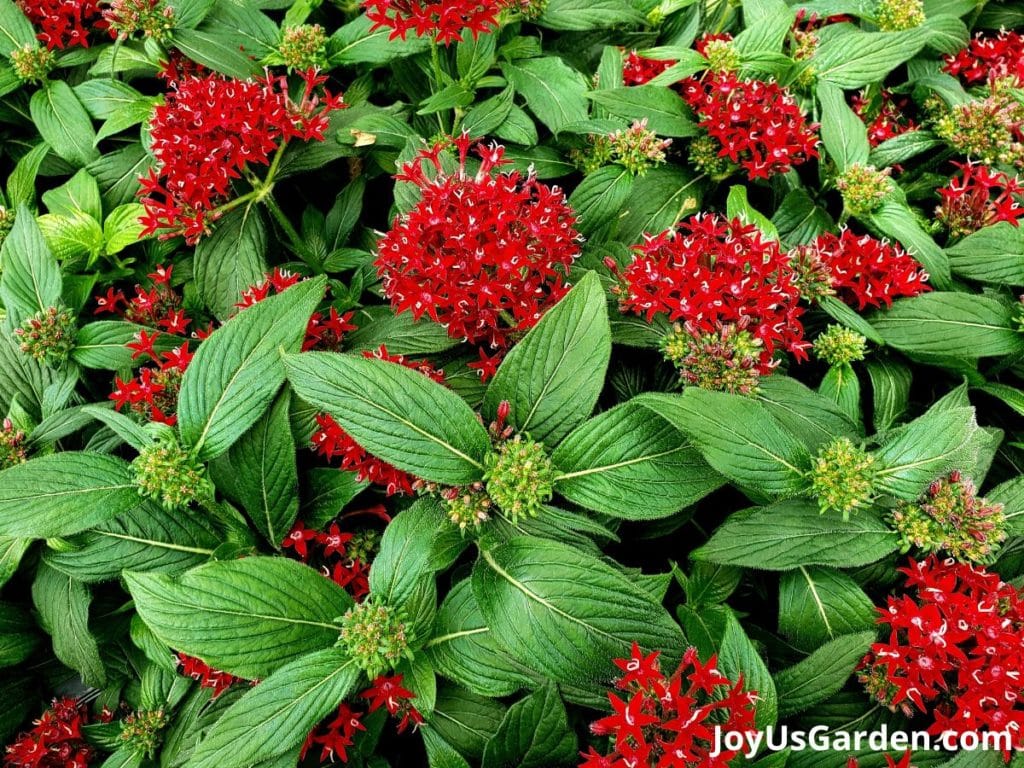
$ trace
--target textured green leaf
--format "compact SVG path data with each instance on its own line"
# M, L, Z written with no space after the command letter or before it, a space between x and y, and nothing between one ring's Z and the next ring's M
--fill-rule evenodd
M847 104L843 92L835 86L825 82L817 86L816 93L822 108L821 127L822 140L828 154L836 165L837 171L841 173L854 164L867 164L870 148L866 128L861 120Z
M633 640L646 649L662 649L670 656L679 653L683 636L664 608L620 572L592 556L557 542L521 537L483 552L473 571L473 592L496 642L514 658L557 681L596 687L609 675L609 659L626 654Z
M48 80L45 86L34 93L30 101L30 111L33 123L41 136L47 141L54 153L75 167L80 168L99 158L100 154L95 145L96 135L89 115L67 82L60 80Z
M82 582L91 583L117 579L123 570L170 573L177 573L201 564L210 559L221 542L221 536L200 513L189 510L168 511L158 504L146 502L70 540L74 548L48 551L43 559L52 567Z
M510 706L496 732L486 745L482 762L483 768L505 768L510 765L522 768L547 768L552 765L571 764L577 757L577 739L569 727L566 711L557 688L549 682L540 689Z
M865 221L886 236L900 244L918 261L924 266L929 276L929 283L934 290L946 291L952 288L949 259L945 252L937 245L932 237L922 226L917 217L906 204L892 199L887 199L872 213L864 217Z
M837 405L795 379L777 373L763 379L756 398L781 425L802 441L809 450L815 451L822 445L840 436L845 436L854 439L859 436L858 428Z
M810 457L806 447L774 421L764 406L746 397L688 387L682 396L662 394L645 394L635 400L663 417L688 436L710 465L720 473L746 488L768 495L786 495L799 491L805 484L803 474L810 466Z
M781 575L779 591L779 631L798 648L810 652L824 643L841 635L874 629L877 614L873 602L856 582L844 573L827 568L802 566Z
M179 430L184 441L195 449L201 459L211 459L222 454L261 417L286 377L280 350L297 351L305 335L307 322L323 295L325 281L321 277L301 282L244 310L223 325L201 344L183 377L178 403Z
M36 630L35 623L26 611L19 607L11 604L0 603L0 668L7 668L21 663L28 658L38 643L39 635Z
M0 0L0 52L4 56L9 58L11 52L27 45L34 46L38 44L35 31L25 15L13 0Z
M274 672L230 706L206 734L186 764L186 768L250 768L263 761L288 753L300 744L317 723L336 708L352 690L359 676L359 670L341 649L331 648L297 658Z
M882 432L890 428L905 412L908 406L912 375L909 368L904 364L887 357L876 356L867 362L868 372L871 380L873 393L873 424L876 432Z
M482 756L488 741L497 731L507 709L501 703L453 686L445 686L439 692L434 714L430 724L438 736L468 758L479 760Z
M613 516L634 520L648 520L673 514L690 505L722 485L726 481L707 465L699 453L687 444L685 436L667 421L641 405L627 402L597 416L581 425L564 439L551 456L560 473L554 486L559 494L584 507Z
M458 395L415 370L383 360L359 356L312 352L285 357L289 381L299 396L318 408L327 411L368 452L396 466L427 480L455 485L473 482L483 475L482 459L489 448L489 438L472 410Z
M554 133L559 133L564 127L587 118L586 81L581 74L567 65L562 59L555 57L541 57L502 64L502 72L518 93L522 95L533 114Z
M1009 306L991 297L963 293L935 292L895 301L891 309L878 312L871 319L873 325L889 345L904 352L967 358L976 358L1012 354L1024 351L1024 338L1012 328L1012 311Z
M690 111L681 96L668 86L647 85L592 91L586 96L605 109L608 114L631 121L647 119L647 127L658 135L678 138L694 136L697 132L697 128L690 116Z
M756 707L755 722L756 726L762 729L775 723L778 715L779 701L773 680L764 662L733 613L729 612L726 619L725 631L718 656L719 668L728 679L735 681L742 676L745 690L757 693L758 699Z
M0 247L0 263L3 269L0 279L0 295L7 310L13 314L16 322L57 304L61 296L62 282L59 266L53 256L31 211L22 205L18 210L14 226Z
M219 220L212 234L199 242L195 250L193 273L200 298L218 319L225 320L235 314L243 291L263 280L267 271L266 256L268 241L266 226L259 206L251 204L228 214Z
M254 556L237 560L219 561L197 567L176 578L154 573L125 572L124 576L140 616L159 638L176 650L201 658L212 666L248 679L262 679L279 667L306 654L331 646L338 638L338 626L333 622L350 608L353 600L339 587L313 569L286 558Z
M819 79L844 89L852 89L883 80L886 74L918 53L929 40L929 31L919 28L901 32L865 32L853 30L831 36L818 47L809 64Z
M577 228L583 235L588 235L613 221L628 198L632 185L632 175L620 165L611 165L601 168L586 176L569 197L569 203L577 215Z
M0 472L0 536L13 537L48 538L73 534L105 522L139 505L141 501L127 462L112 456L81 452L65 452L38 457Z
M618 239L628 243L640 242L644 233L657 234L674 225L687 215L698 211L703 192L699 184L701 177L686 169L673 166L653 168L635 181L618 229Z
M218 488L241 504L256 528L274 548L278 548L289 532L298 514L298 478L295 449L288 416L290 396L286 390L275 402L266 417L259 420L225 453L209 465L211 476Z
M489 386L484 400L483 413L489 419L495 418L500 401L507 400L511 407L508 423L539 441L553 447L591 413L600 393L611 352L611 344L604 293L596 273L588 273L507 355Z
M106 674L95 639L88 629L88 613L92 597L88 588L80 582L45 565L39 567L32 588L33 603L39 613L42 625L52 637L54 654L66 665L79 673L86 684L99 687L105 683Z
M136 353L125 345L136 340L140 332L145 332L150 336L158 332L154 329L124 321L104 320L86 324L78 331L75 348L72 352L72 359L84 367L106 370L121 370L137 365L139 361L131 358ZM154 350L160 352L170 351L183 343L183 339L161 332L154 344Z
M843 687L866 653L875 637L875 633L871 631L848 635L843 635L829 641L816 650L808 657L795 665L779 671L774 678L778 693L780 716L787 717L808 709L836 693Z
M957 274L981 282L1015 286L1024 285L1024 229L1004 221L977 231L946 249L953 271Z
M560 31L582 31L615 27L622 25L634 25L643 24L645 20L643 15L625 0L552 0L544 6L544 10L537 22L539 26Z
M827 565L839 567L856 567L872 563L895 551L899 544L897 535L877 517L867 512L855 513L848 522L837 513L829 512L821 515L815 502L803 500L787 500L768 506L734 513L715 532L710 540L691 554L693 558L719 563L773 571L789 570L804 565Z

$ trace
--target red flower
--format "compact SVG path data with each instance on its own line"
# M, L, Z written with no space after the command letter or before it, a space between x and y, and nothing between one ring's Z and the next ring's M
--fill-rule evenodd
M998 222L1005 221L1017 227L1019 218L1024 217L1024 209L1015 197L1024 194L1024 189L1018 179L980 164L968 161L964 164L956 164L960 171L960 176L951 178L947 186L937 191L942 201L936 212L937 217L944 223L954 237L966 235Z
M243 168L269 164L271 156L291 139L323 141L328 113L343 106L340 98L325 92L322 100L314 91L327 79L311 71L302 74L306 85L298 102L291 99L286 78L268 76L260 80L233 80L216 74L192 75L170 81L171 90L154 112L150 122L153 154L159 168L141 179L145 215L140 219L146 235L160 231L162 239L184 234L187 243L194 244L218 215L217 208L231 197L231 182L241 177Z
M281 544L282 548L288 549L289 548L293 549L297 556L304 562L308 559L309 554L307 543L318 538L318 534L315 530L306 529L304 523L301 521L296 521L289 533Z
M355 734L366 729L361 721L362 713L354 709L347 702L342 702L339 706L334 718L321 724L309 734L300 754L300 760L304 759L309 748L314 745L321 746L320 762L348 762L347 749L354 745Z
M409 703L415 696L412 692L402 687L403 675L397 674L393 676L380 676L373 680L370 688L359 694L361 698L369 699L369 711L373 712L383 707L393 716L400 716L400 721L398 728L400 734L411 722L417 726L423 723L423 719L419 712Z
M76 46L89 47L88 35L91 29L106 29L106 24L100 18L99 0L18 0L18 5L33 24L40 28L37 37L49 49L62 49Z
M917 124L902 112L910 104L909 97L896 97L890 91L882 89L876 101L866 98L866 90L852 96L852 107L857 115L866 122L870 146L874 147L889 139L915 129Z
M179 389L184 372L192 358L187 342L174 349L160 354L159 359L155 359L155 365L141 368L137 377L126 381L115 377L115 389L108 398L115 401L115 408L120 411L125 405L148 420L173 426L177 419L175 414ZM138 344L129 344L129 348L138 348Z
M1003 30L993 36L986 36L980 33L969 43L968 47L953 55L946 55L944 70L949 74L960 77L968 84L982 83L996 78L1011 77L1019 82L1024 81L1024 35L1014 31Z
M315 416L319 429L312 437L313 449L319 454L329 459L340 458L340 469L356 472L359 480L365 480L385 488L387 495L401 494L412 495L415 477L370 454L351 437L329 414L322 413ZM374 357L416 370L440 384L445 382L443 370L433 368L427 360L413 361L407 360L403 355L390 355L383 344L376 352L363 351L366 358Z
M875 698L892 709L900 708L909 715L916 709L934 718L928 733L1016 732L1015 749L1024 747L1024 628L1024 600L1018 590L983 568L931 557L899 570L906 575L907 594L889 598L887 607L879 610L881 623L889 626L889 640L874 644L862 665L861 679Z
M627 673L616 682L616 688L626 692L625 699L609 692L613 713L595 722L590 727L594 734L611 736L613 750L606 756L591 748L580 768L620 768L626 766L656 766L660 768L725 768L738 753L725 751L715 756L710 755L715 742L714 728L731 732L748 733L754 730L756 693L744 691L742 678L734 684L719 671L714 656L703 666L694 648L688 649L676 671L668 677L661 673L656 654L644 656L635 642L629 659L615 660L615 664Z
M774 240L765 240L755 226L742 224L738 219L729 221L716 215L696 215L670 230L655 236L645 236L645 243L636 247L633 261L624 271L622 308L650 319L659 314L667 315L669 321L681 320L695 333L711 333L723 323L746 323L746 329L764 345L760 355L760 371L767 374L774 368L773 355L779 347L804 360L809 343L803 340L803 328L799 318L803 311L798 305L800 295L789 259Z
M420 200L412 210L396 218L390 231L378 242L379 257L376 262L385 292L396 312L410 310L416 320L425 315L447 327L449 336L505 350L567 292L565 280L570 266L579 254L580 236L574 228L575 218L561 190L538 182L532 174L523 176L517 171L496 171L505 164L503 146L476 146L481 162L476 174L467 174L468 135L453 140L458 152L458 169L450 175L442 170L440 155L447 145L443 143L421 151L417 159L403 166L396 178L420 188ZM423 170L424 159L430 167L430 176Z
M201 687L212 689L212 697L216 698L231 686L239 682L247 682L242 679L228 673L214 669L200 659L178 652L178 661L180 665L182 674L199 682Z
M677 62L670 60L660 60L647 58L638 54L636 50L632 50L625 57L623 63L623 81L626 86L643 85L672 66Z
M53 699L51 708L47 710L34 722L31 730L20 734L15 742L5 747L4 768L87 768L98 757L94 749L83 739L82 726L89 722L88 708L72 698Z
M317 534L317 540L324 548L324 555L328 557L332 555L345 555L345 545L353 538L353 534L341 532L337 523L332 523L328 531Z
M683 97L700 118L699 126L720 145L719 156L743 167L751 179L766 178L777 173L783 173L817 155L818 139L814 132L816 126L809 125L792 95L776 83L750 79L741 80L734 71L707 71L700 79L689 78L683 82Z
M467 29L475 37L496 30L498 14L509 5L508 0L364 0L363 4L367 18L374 22L371 31L382 28L392 29L388 39L405 38L410 29L418 37L429 35L438 43L448 45L459 40Z
M811 251L829 271L832 286L843 301L857 308L891 306L893 298L914 296L931 289L926 283L928 276L919 263L896 245L876 239L868 235L858 236L845 228L840 235L825 232L812 245L802 247Z

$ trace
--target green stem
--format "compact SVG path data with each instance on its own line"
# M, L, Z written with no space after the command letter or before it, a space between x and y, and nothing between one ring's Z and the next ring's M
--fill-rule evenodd
M319 269L318 261L303 241L301 236L272 196L272 185L263 188L259 200L265 205L286 235L289 241L288 245L291 250L314 269Z

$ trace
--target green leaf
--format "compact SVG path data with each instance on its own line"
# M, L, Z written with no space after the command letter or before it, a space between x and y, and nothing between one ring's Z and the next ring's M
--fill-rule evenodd
M250 768L258 763L287 753L298 746L319 721L332 712L352 691L359 676L359 670L341 649L331 648L298 658L273 673L231 705L209 730L186 764L186 768Z
M817 87L816 92L822 109L821 118L821 135L826 150L836 166L837 172L841 173L855 164L867 164L870 151L867 131L862 121L847 104L843 92L838 88L824 81Z
M88 613L92 597L88 588L81 583L43 564L38 569L32 587L32 598L44 629L52 636L54 653L65 665L79 673L86 685L102 687L106 680L106 674L95 639L88 629Z
M587 236L614 221L629 195L632 185L633 177L626 169L618 165L610 165L599 169L586 176L570 196L569 204L577 214L577 229Z
M719 668L727 678L734 681L743 678L744 690L758 693L755 718L755 726L762 729L775 723L778 717L779 699L777 695L774 682L765 664L732 611L727 614L725 630L718 656Z
M796 647L809 653L828 641L845 634L871 630L875 627L877 612L872 601L859 585L844 573L827 568L801 566L795 570L781 574L779 590L779 630Z
M32 538L19 538L1 537L0 542L0 587L7 583L17 570L22 558L32 543Z
M353 352L378 350L383 343L391 354L412 355L434 354L455 347L459 343L449 337L445 327L426 318L421 321L414 321L410 312L394 315L388 307L372 306L357 311L352 321L360 327L345 335L345 347Z
M59 215L49 214L39 217L38 224L52 252L58 261L66 265L80 265L83 261L90 265L103 252L104 240L101 225L92 217L79 211L71 215Z
M510 706L497 731L485 747L482 763L483 768L503 768L507 766L517 766L521 768L545 768L549 766L573 763L577 755L577 740L569 725L565 707L554 684L549 682L540 689Z
M759 403L743 396L688 387L682 396L654 393L642 395L635 400L663 417L688 436L710 465L721 474L742 486L759 494L781 496L798 492L805 486L804 473L810 466L810 456L805 446L773 419L765 407Z
M1024 250L1024 229L1004 221L981 229L946 249L952 269L957 274L980 282L1016 286L1024 285L1024 259L1020 258Z
M42 194L42 199L51 214L70 216L77 214L84 214L94 219L102 219L102 204L98 184L91 174L84 169L78 171L71 179L59 187L47 191Z
M873 393L873 424L876 432L883 432L889 429L905 412L908 406L912 375L908 366L888 357L875 356L867 362L867 369L871 380Z
M139 333L143 331L152 336L157 330L125 321L103 320L84 325L78 332L76 339L76 345L72 352L72 360L87 368L118 371L137 365L139 361L131 359L135 351L125 346L137 339ZM161 332L154 344L154 350L160 352L169 351L185 342L180 338Z
M188 509L169 511L159 504L146 502L69 540L73 548L45 552L44 560L48 565L82 582L91 583L116 580L123 570L169 573L178 573L210 560L221 541L221 534L212 527L205 514Z
M690 137L697 133L696 125L690 117L690 112L684 100L677 93L667 86L653 85L645 85L593 91L585 95L605 109L608 114L632 121L646 119L648 128L659 135L673 137Z
M470 768L469 764L456 749L446 741L429 725L425 725L420 730L428 761L428 768Z
M35 127L57 155L78 169L99 158L100 154L95 145L96 135L89 115L69 85L64 80L49 80L45 87L35 92L30 101L30 113Z
M38 457L0 472L0 536L9 537L48 538L70 535L103 523L139 505L141 501L128 464L117 457L87 452L62 452Z
M217 28L203 29L176 29L173 38L173 44L186 58L201 64L227 76L243 80L257 75L260 71L259 63L246 52L241 50L236 36Z
M385 530L378 553L374 559L370 577L371 592L391 605L403 605L412 598L425 579L429 579L434 571L445 565L439 561L439 553L443 548L445 533L460 538L448 522L437 501L429 498L422 498L396 516Z
M724 484L724 479L708 467L700 454L686 443L686 438L670 423L641 405L627 402L590 419L567 436L552 454L552 462L559 470L555 488L559 494L584 507L613 516L633 520L648 520L671 515L692 504Z
M878 168L884 168L908 161L914 157L942 145L942 141L936 137L931 132L923 130L912 130L887 140L872 149L868 158L868 162Z
M0 602L0 668L8 668L22 663L27 659L38 644L39 636L36 630L35 622L26 611L15 605Z
M887 73L917 54L928 41L930 34L926 29L919 28L901 32L865 32L853 29L831 36L820 44L809 63L820 81L824 81L843 89L852 89L883 80Z
M34 46L38 45L35 31L23 12L12 0L0 0L0 54L9 58L12 51L27 46Z
M436 731L436 735L467 757L477 761L482 757L487 743L497 731L504 717L506 708L499 702L479 696L454 686L446 686L439 691L436 707L430 723L431 729Z
M744 30L735 37L735 46L746 60L754 54L766 52L773 53L779 51L788 32L793 24L795 12L781 0L774 0L767 2L760 0L757 4L758 8L751 8L749 3L744 5Z
M746 186L735 185L730 188L727 198L727 210L726 214L729 219L739 218L744 224L751 224L755 226L769 239L777 240L779 236L775 226L769 219L759 212L749 203Z
M437 614L434 629L434 637L426 643L425 652L439 673L477 694L493 698L505 697L534 684L537 674L519 663L499 647L485 621L473 594L471 579L464 579L455 585L444 600Z
M1024 476L1018 476L999 485L989 491L985 496L990 503L1000 503L1004 505L1004 511L1009 530L1016 535L1024 535Z
M626 0L552 0L544 6L544 11L536 23L540 26L559 31L584 31L622 26L644 24L645 17Z
M298 478L295 449L289 422L289 395L286 390L276 400L266 417L258 420L226 453L210 464L211 477L219 489L241 504L256 528L274 548L279 548L288 533L298 514Z
M339 587L312 568L286 558L253 556L241 559L214 562L195 568L176 578L154 573L125 572L124 576L138 612L153 632L171 648L201 658L211 666L248 679L263 679L279 667L309 653L331 646L338 638L339 627L333 622L350 608L353 600Z
M905 426L887 434L880 447L874 454L879 468L876 475L875 489L903 499L913 500L937 477L952 469L973 464L975 457L971 455L978 426L973 407L955 407L947 410L934 409Z
M611 342L605 295L596 273L588 273L508 354L487 389L482 411L486 419L495 419L500 402L507 399L511 407L508 421L516 430L550 446L556 445L591 413L602 388L611 352Z
M840 636L824 644L805 659L795 665L779 671L774 677L779 699L779 715L784 718L806 710L835 694L843 687L866 653L875 637L875 632L863 632L855 634Z
M3 268L0 278L0 298L8 312L12 313L16 321L56 305L61 297L62 281L59 266L53 256L32 213L26 206L22 205L18 210L14 226L0 247L0 262Z
M847 568L870 564L895 551L899 544L896 534L871 512L859 512L846 521L837 513L820 513L816 504L812 501L796 499L734 513L715 532L709 541L691 554L694 559L771 571L791 570L803 565L823 565Z
M261 417L286 377L280 350L297 351L304 337L307 323L323 294L325 281L322 277L301 282L242 311L218 329L202 343L183 377L178 403L179 430L184 441L195 449L200 459L211 459L222 454Z
M823 378L819 386L820 394L836 404L851 419L861 420L860 400L861 396L860 382L854 369L848 362L843 364L831 366Z
M557 681L600 688L600 682L610 674L609 659L624 655L634 640L645 649L662 649L670 655L678 653L683 641L679 628L661 605L623 574L597 558L560 543L520 536L481 554L472 574L474 595L496 642L518 661Z
M777 373L763 379L756 398L783 427L801 440L810 451L815 451L824 444L840 436L856 439L861 436L857 427L843 411L834 403L795 379Z
M568 66L562 59L555 57L542 57L501 64L502 72L518 93L522 95L533 114L556 135L564 127L587 118L586 81L582 74Z
M264 280L266 271L267 232L260 207L254 204L233 211L221 219L211 235L201 240L195 250L194 277L201 301L220 319L224 320L236 314L243 290Z
M344 472L332 467L313 467L305 474L300 510L302 518L308 527L316 529L323 528L338 516L338 511L344 509L349 502L368 486L368 481L357 481L355 472Z
M657 234L674 225L686 215L694 212L699 208L702 192L698 185L701 177L684 168L672 166L652 168L642 177L635 180L624 214L619 224L618 239L628 244L640 242L644 233Z
M108 407L99 405L88 405L82 407L82 411L107 426L125 442L138 451L154 443L154 439L148 430L142 424L128 416Z
M994 298L975 294L935 292L895 301L891 309L875 313L870 321L889 345L904 352L965 358L993 357L1024 352L1024 338L1012 328L1013 316L1011 307Z
M371 64L376 65L387 64L399 58L428 50L429 46L429 37L425 36L408 35L406 40L389 40L390 30L383 28L370 32L373 23L363 14L340 28L331 36L331 45L334 52L331 57L331 65Z
M483 471L482 461L491 444L486 432L469 406L454 392L407 367L375 358L343 354L311 352L285 357L289 380L298 395L316 407L326 411L368 452L423 479L453 485L461 485L479 480Z

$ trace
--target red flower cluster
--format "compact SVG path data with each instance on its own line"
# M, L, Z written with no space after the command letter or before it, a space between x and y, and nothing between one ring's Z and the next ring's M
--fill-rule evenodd
M319 454L329 459L339 458L341 470L356 472L359 480L367 480L376 485L384 487L387 495L413 494L415 477L370 454L361 446L326 412L315 416L319 429L312 437L313 449ZM375 352L364 351L364 357L370 358L374 357L404 366L420 372L437 383L445 383L443 370L433 368L427 360L407 360L403 355L391 355L382 344Z
M538 182L532 173L522 177L518 171L495 172L509 161L504 160L504 147L477 145L480 167L474 175L466 173L470 141L466 134L421 151L415 160L404 165L395 179L418 186L422 197L411 211L396 218L389 232L379 241L377 265L385 292L395 312L411 311L416 320L425 315L447 327L449 336L504 351L569 290L565 280L570 267L580 252L578 232L574 229L575 217L561 190ZM451 142L458 151L458 170L450 174L442 170L441 154ZM424 161L431 167L431 177L424 169Z
M77 46L89 47L89 33L91 29L105 29L106 25L100 18L100 4L98 0L16 0L19 6L31 22L39 28L37 38L51 50Z
M356 328L350 321L354 315L352 311L340 314L332 306L326 316L320 312L314 312L307 324L306 335L302 347L303 352L315 349L322 350L340 351L345 333ZM241 299L235 306L245 308L257 303L270 296L281 292L300 281L299 275L275 268L263 281L243 291Z
M1024 646L1024 600L1018 590L984 569L933 556L899 570L906 575L906 586L915 594L889 598L886 609L880 608L880 622L890 627L889 641L875 644L863 663L861 678L870 693L886 706L903 709L909 715L916 709L934 717L929 733L1016 732L1016 748L1024 747L1024 665L1021 650Z
M201 687L212 689L212 697L216 698L231 686L240 682L251 682L222 671L214 669L201 660L179 652L177 656L181 674L199 682Z
M321 724L309 734L300 754L301 761L313 745L321 747L320 762L348 762L347 749L354 745L355 734L366 729L361 720L365 713L342 701L333 719ZM402 687L403 675L399 674L392 676L381 676L372 680L370 688L360 693L359 697L368 700L368 714L384 707L389 714L400 719L397 732L403 732L411 722L417 726L423 723L423 718L409 701L415 697L412 692Z
M867 125L869 144L874 147L889 139L915 129L917 124L903 113L910 103L909 97L897 97L887 90L882 89L876 101L869 99L863 91L852 96L852 107L855 113L864 120Z
M241 177L244 168L269 164L271 156L292 139L323 140L328 113L343 106L341 99L326 92L322 98L315 91L327 78L310 71L302 74L306 84L299 102L290 99L287 78L266 76L263 80L240 81L213 74L187 76L170 82L171 90L154 112L150 124L153 154L159 167L141 179L145 215L140 219L146 235L160 232L163 239L183 234L190 245L195 243L218 215L217 208L229 199L232 181Z
M750 79L741 80L734 71L708 71L700 78L688 78L682 85L682 96L700 118L699 126L720 145L719 156L745 168L750 179L767 178L773 174L785 172L817 155L818 139L814 132L816 126L809 125L792 94L776 83Z
M412 30L417 37L432 36L435 42L447 45L459 41L466 29L471 32L474 39L495 29L499 13L510 4L504 0L379 0L364 0L363 5L367 18L374 22L371 31L382 28L392 29L388 40L398 38L405 39L408 32Z
M889 755L885 755L887 768L915 768L911 763L912 754L908 750L898 761ZM859 762L856 758L852 757L848 759L847 768L859 768Z
M748 733L754 730L756 693L744 691L742 676L735 684L717 669L716 656L703 665L692 647L686 651L678 669L670 676L663 675L658 660L658 651L646 656L634 642L630 659L616 659L615 664L625 673L617 680L616 689L626 692L625 699L609 692L609 700L615 713L592 723L591 730L595 735L612 737L613 751L604 756L591 747L580 768L630 768L655 765L659 768L725 768L738 753L724 751L713 757L714 727L731 732Z
M34 727L30 731L21 733L14 743L6 747L4 762L5 768L87 768L97 755L95 751L83 737L82 728L89 720L88 709L71 698L53 699L51 708L45 711L41 717L33 722Z
M1024 194L1024 187L1017 178L975 162L968 161L964 164L956 164L960 171L959 178L954 176L944 188L936 190L942 201L935 213L955 237L966 235L1001 221L1017 226L1019 218L1024 217L1024 209L1016 198Z
M159 351L155 345L163 334L141 330L136 340L127 345L133 352L133 360L146 355L155 364L141 369L136 377L126 380L115 377L115 389L109 398L115 401L115 409L120 410L126 406L148 420L171 425L176 423L175 409L182 376L192 358L188 340L182 339L181 344L169 350ZM109 313L118 314L128 321L161 329L172 335L182 335L191 322L182 309L183 298L171 287L172 267L158 266L155 272L148 275L153 284L147 289L137 284L135 288L136 295L128 301L122 291L110 288L105 295L96 297L96 314ZM208 334L199 332L195 335L201 339Z
M968 47L953 55L946 56L944 70L949 74L960 77L968 84L983 83L995 78L1012 77L1018 82L1024 82L1024 35L1018 32L1003 30L992 37L979 34L969 43Z
M376 535L372 533L357 534L342 531L336 521L323 531L310 530L301 520L296 522L282 543L282 548L302 562L313 565L318 563L322 574L350 592L357 601L369 594L368 578L372 557L372 549L376 541ZM346 513L345 517L368 515L379 518L386 523L391 520L382 504L369 508Z
M931 289L926 283L928 275L917 261L899 247L868 235L858 236L845 228L839 236L832 233L821 234L811 245L798 248L797 252L808 249L813 257L810 261L817 261L827 268L832 287L843 301L858 308L891 306L893 298L914 296Z
M638 54L636 50L632 50L625 57L623 63L623 81L626 86L643 85L672 66L676 62L669 60L660 60L647 58Z
M767 374L774 368L773 353L781 347L803 360L810 344L803 340L803 328L799 318L803 311L798 305L800 294L789 259L774 240L765 240L755 226L717 216L699 214L656 236L646 236L644 243L636 247L633 262L624 270L621 304L623 310L646 316L649 322L657 314L667 314L669 322L682 321L696 333L711 333L728 323L741 323L763 346L760 355L760 372Z

